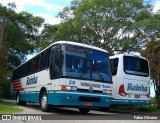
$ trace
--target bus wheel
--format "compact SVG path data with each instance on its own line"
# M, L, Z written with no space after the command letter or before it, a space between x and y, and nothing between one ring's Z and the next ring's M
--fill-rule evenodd
M47 104L48 102L47 95L46 91L44 91L41 96L40 102L41 110L44 112L46 112L50 111L51 107L51 106Z
M91 110L90 109L84 108L79 108L80 113L86 114L87 113Z
M26 101L21 101L20 99L19 92L16 97L16 104L19 105L26 105Z

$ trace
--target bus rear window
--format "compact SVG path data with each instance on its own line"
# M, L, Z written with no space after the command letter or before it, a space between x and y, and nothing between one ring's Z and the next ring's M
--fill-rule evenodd
M148 61L144 59L136 57L128 56L124 56L124 72L127 74L137 75L142 76L149 76L149 72Z

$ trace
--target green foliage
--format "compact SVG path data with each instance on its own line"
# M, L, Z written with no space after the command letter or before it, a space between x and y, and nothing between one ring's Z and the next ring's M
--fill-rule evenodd
M152 14L151 9L152 9L151 5L143 4L143 0L136 0L132 1L128 0L79 0L73 0L71 7L64 8L64 10L58 14L62 18L62 22L59 26L55 36L59 39L77 41L75 42L80 42L96 46L108 50L110 54L114 51L112 50L120 49L124 51L140 51L143 44L147 42L149 38L148 37L148 33L151 33L151 26L154 27L156 26L153 23L153 17L157 17L155 14L152 18ZM143 31L147 29L147 32ZM157 27L155 30L158 31ZM157 22L159 22L157 18Z
M10 79L12 78L8 77L1 77L0 80L0 97L7 98L10 96L10 86L11 80ZM8 71L7 70L6 76L11 76L10 73L12 72Z
M0 27L1 31L4 27L3 40L3 45L2 49L0 46L0 89L1 91L0 96L7 97L9 93L10 87L10 82L11 70L19 65L26 60L26 55L31 53L34 52L37 42L39 38L39 29L42 25L44 21L44 19L40 17L36 17L31 14L27 12L21 12L19 13L15 12L16 5L14 3L10 3L6 6L2 6L0 3L0 16L1 20L0 21L2 22L2 18L4 21L4 23L1 23L0 22Z
M149 106L138 106L133 109L134 110L140 112L157 112L158 111L156 106L155 105L153 106L147 105Z
M152 41L150 42L146 45L146 49L143 51L143 55L149 60L150 64L150 68L153 81L156 81L160 86L160 41Z
M34 17L32 14L25 12L16 13L14 9L15 9L15 4L10 4L7 6L6 7L6 11L5 11L3 6L0 3L0 16L1 18L4 14L5 12L4 34L3 40L3 44L7 52L6 60L8 69L11 69L15 67L21 63L26 57L26 55L33 52L35 47L36 47L36 43L38 39L38 33L39 29L42 25L44 21L44 19L40 17Z
M46 46L43 41L45 39L46 44L50 44L57 40L68 40L87 44L96 46L107 50L111 55L114 50L122 50L123 52L136 51L140 52L144 45L153 39L160 37L160 13L152 13L152 6L149 4L144 4L144 0L133 0L135 1L127 0L73 0L70 7L64 8L58 15L62 20L59 25L47 25L44 29L41 34L47 35L41 37L42 44ZM56 30L51 30L48 28L55 28L56 26ZM49 40L49 43L46 41ZM47 31L47 33L43 32Z
M152 105L156 106L156 98L154 97L155 98L150 98L149 103L149 105L154 106Z
M40 37L40 41L39 39L36 45L38 47L42 49L43 49L52 43L57 40L55 34L58 29L58 25L56 25L44 24L43 26L44 28L41 33Z
M151 75L153 82L156 95L156 98L158 107L160 107L160 41L153 41L149 42L146 46L146 49L142 52L143 56L144 56L149 60L150 66Z
M123 111L136 112L142 112L153 113L160 114L160 110L158 108L156 104L156 98L150 98L149 103L149 105L145 105L133 106L114 106L110 109L115 110Z

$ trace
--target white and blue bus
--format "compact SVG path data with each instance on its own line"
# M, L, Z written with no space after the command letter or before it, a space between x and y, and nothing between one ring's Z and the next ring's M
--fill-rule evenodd
M40 103L42 111L49 111L51 108L51 106L66 106L79 108L79 112L85 113L89 112L93 108L106 108L110 107L111 100L112 96L112 78L110 68L110 62L109 57L107 51L96 47L79 43L72 42L66 41L58 41L42 51L37 55L25 63L17 67L13 72L11 87L11 91L12 97L15 97L17 104L26 104L26 102Z
M117 55L111 56L110 58L112 66L112 79L113 83L112 94L113 98L112 101L112 105L144 105L148 104L149 100L150 92L150 76L149 63L147 59L139 55L129 54L119 54Z

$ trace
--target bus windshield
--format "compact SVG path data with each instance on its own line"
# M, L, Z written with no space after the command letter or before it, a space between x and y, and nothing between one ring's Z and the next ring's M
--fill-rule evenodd
M105 82L111 82L109 62L109 58L107 53L102 52L94 50L92 50L80 47L70 46L66 46L65 57L65 67L64 76L76 78L83 79L98 81Z
M148 61L144 59L136 57L128 56L124 56L124 69L125 73L130 74L142 76L149 76L149 72Z

